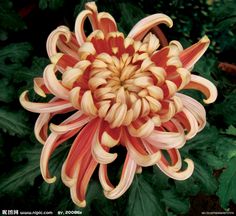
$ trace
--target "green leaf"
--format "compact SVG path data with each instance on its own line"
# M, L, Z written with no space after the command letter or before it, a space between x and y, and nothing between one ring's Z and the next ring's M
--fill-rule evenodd
M24 164L19 166L13 170L7 175L1 177L2 180L0 184L0 191L3 193L14 193L18 195L25 191L21 188L25 187L29 187L27 186L29 185L33 186L35 178L40 175L39 163L40 153L40 149L38 148L33 148L28 145L27 148L24 145L22 148L18 148L15 154L21 155L18 157L27 157L28 161L28 162Z
M39 7L42 9L51 8L49 9L55 10L63 6L64 2L64 0L40 0L39 3Z
M219 138L218 145L216 147L217 151L217 155L221 158L221 160L226 162L230 160L232 158L236 156L236 142L235 138L228 137L222 136Z
M161 199L165 204L167 208L172 210L175 213L180 214L184 214L188 212L190 205L189 200L185 198L181 198L175 191L171 190L163 190L162 192L163 198Z
M193 177L192 175L191 177L183 181L177 181L176 179L175 184L176 190L179 194L181 196L193 196L197 195L200 190L200 187L196 182Z
M47 203L53 200L57 191L62 191L64 187L65 187L60 178L61 171L62 165L64 162L67 156L70 145L63 144L62 146L57 149L56 150L51 157L49 164L49 170L52 176L56 176L57 178L56 182L52 184L49 184L45 182L42 183L39 189L39 202L42 203Z
M22 110L10 110L7 108L4 107L0 108L0 127L4 132L8 132L11 135L16 135L21 137L27 135L32 130L29 124L28 122L27 124L28 117L24 111Z
M129 196L127 205L126 209L127 211L127 215L134 216L132 215L147 216L162 215L164 214L160 200L159 200L157 195L158 195L152 188L147 181L146 182L142 175L137 175L134 179L129 192Z
M221 120L221 122L223 121L228 125L235 125L236 123L236 114L235 110L236 104L236 91L234 91L229 94L230 95L226 95L224 101L220 103L214 105L213 109L208 113L216 118Z
M212 171L207 167L200 162L195 159L193 159L195 168L194 170L193 177L197 184L198 183L200 187L200 190L208 194L214 194L217 188L217 182L215 178L212 174Z
M86 213L89 215L109 216L112 214L110 213L114 211L114 201L110 200L105 197L101 186L99 181L97 179L96 181L92 180L91 180L89 184L88 191L86 195L86 199L87 205ZM85 211L83 210L82 210L84 215Z
M198 151L196 154L198 155L198 159L205 164L206 164L210 167L216 170L219 169L223 168L225 164L223 160L219 157L218 157L209 151L210 152L202 151Z
M119 5L121 13L121 19L119 23L119 29L122 29L123 31L123 33L128 33L135 24L140 20L145 17L145 15L143 11L138 7L130 3L126 2L127 3L120 3Z
M1 66L0 70L0 74L4 76L5 77L10 78L16 74L17 72L27 70L27 69L24 65L23 67L23 62L29 57L30 53L30 52L32 48L30 44L26 42L21 42L23 43L17 43L8 45L0 49L0 62Z
M15 90L13 86L8 83L10 82L6 79L1 79L0 82L0 101L3 102L8 103L13 101L15 94Z
M8 0L0 0L0 6L1 4L0 11L0 27L4 29L9 30L16 31L21 30L25 28L25 25L23 21L20 17L16 11L14 11L12 1ZM0 39L6 39L4 38L0 37L2 38Z
M49 61L47 58L39 57L34 57L32 61L32 64L30 68L26 70L22 70L15 73L14 80L15 83L26 82L27 82L27 86L32 87L33 79L38 76L42 76L44 68L45 68L48 63L49 65Z
M197 151L195 150L203 151L207 149L208 148L213 148L218 140L219 135L217 129L214 127L212 127L206 126L203 131L202 131L195 136L195 137L190 140L189 139L181 150L182 151L188 155L191 150Z
M153 173L150 174L146 180L156 188L156 189L161 190L169 188L170 186L168 182L169 178L156 166L153 166Z
M3 147L4 149L4 142L5 144L3 137L2 133L1 135L0 133L0 160L1 158L0 163L0 167L3 163L4 165L5 160L4 162L5 156L4 151Z
M232 125L228 126L230 127L225 131L225 134L230 135L236 136L236 128Z
M218 197L219 195L221 205L223 208L227 208L229 204L230 200L232 200L236 205L236 183L235 185L236 179L236 165L235 167L236 161L236 157L235 157L231 159L227 165L227 168L224 170L219 179L219 188L217 192Z
M211 56L203 56L195 65L193 71L196 72L207 79L215 83L215 81L212 77L212 73L217 69L218 61L215 57Z

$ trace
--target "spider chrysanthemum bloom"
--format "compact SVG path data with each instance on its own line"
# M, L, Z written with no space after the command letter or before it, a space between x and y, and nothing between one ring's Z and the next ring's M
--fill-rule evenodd
M106 197L110 199L115 199L121 196L130 186L136 172L140 172L141 168L156 164L165 174L174 179L183 180L191 176L194 168L193 162L189 159L184 159L188 166L182 171L182 162L179 150L186 142L197 134L206 124L206 114L203 106L193 98L177 92L182 89L195 89L200 91L206 96L205 103L211 103L215 101L217 94L215 86L209 81L199 76L193 75L190 72L194 65L206 50L209 44L209 39L205 36L197 43L184 50L178 41L171 41L168 46L158 49L160 45L158 38L150 32L153 27L163 23L171 27L173 22L169 17L163 14L154 14L143 19L134 26L127 37L117 30L116 22L109 13L97 13L97 8L94 2L86 3L86 9L78 15L75 26L75 33L69 31L68 27L60 26L50 34L47 43L47 50L51 63L45 68L43 76L34 79L34 91L43 97L47 95L55 95L48 103L33 103L28 100L27 91L22 93L20 100L23 107L32 112L40 113L35 125L35 134L37 138L44 146L42 151L40 164L42 175L46 182L51 183L55 181L55 177L51 177L48 170L48 163L50 156L57 147L71 137L76 136L62 168L61 176L63 181L70 189L72 199L78 205L84 208L86 191L90 179L95 169L99 164L99 178ZM109 150L116 145L121 145L128 150L119 183L115 188L110 181L107 172L107 164L112 163L117 157L117 153L110 153ZM73 114L59 125L49 124L50 134L48 134L48 124L55 115L72 112ZM91 22L93 32L87 37L83 29L86 18ZM170 160L165 157L168 152Z

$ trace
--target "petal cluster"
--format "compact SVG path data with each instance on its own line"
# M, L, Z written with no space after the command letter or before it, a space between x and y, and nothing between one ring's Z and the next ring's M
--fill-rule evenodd
M117 28L116 22L110 14L103 12L98 13L97 8L94 2L90 2L85 5L85 10L78 15L75 25L75 32L71 32L66 26L60 26L49 35L47 42L47 50L51 63L45 69L42 77L34 78L34 89L37 94L43 97L50 95L54 96L48 103L38 103L30 102L26 90L20 97L20 101L23 107L32 112L40 113L35 125L35 136L44 146L42 151L40 165L43 178L49 183L55 182L56 178L51 176L48 169L49 158L55 149L65 141L76 136L62 168L61 176L64 183L70 188L72 200L78 205L82 207L86 205L85 199L87 186L92 175L97 166L99 166L99 178L106 197L110 199L115 199L119 197L129 188L136 173L141 171L141 167L156 165L169 177L179 180L185 180L193 173L194 163L189 159L184 160L187 164L185 170L182 169L182 161L179 150L186 142L204 128L206 121L206 115L204 107L194 99L178 92L183 89L195 89L200 91L206 96L205 103L213 103L217 96L217 90L211 82L199 76L191 74L191 69L206 50L209 44L209 40L205 35L200 41L185 50L178 41L171 41L168 46L161 47L158 37L150 31L160 24L165 24L171 28L172 20L164 14L154 14L143 19L137 23L126 37ZM117 157L117 153L110 153L110 149L119 144L128 150L119 183L116 187L110 181L107 172L107 165L113 162ZM53 117L56 115L74 112L71 116L58 125L51 123ZM84 22L88 17L93 29L92 33L86 36L84 30Z

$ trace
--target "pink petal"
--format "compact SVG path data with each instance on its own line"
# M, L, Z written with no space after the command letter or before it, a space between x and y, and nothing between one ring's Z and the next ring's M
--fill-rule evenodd
M146 137L150 135L154 129L154 125L155 126L153 121L151 120L153 119L149 119L147 120L145 121L147 122L142 122L138 120L136 120L136 122L130 124L127 128L130 135L136 137Z
M188 48L182 51L179 56L184 68L189 69L191 69L194 65L200 58L205 52L207 49L209 45L210 41L207 36L204 36L201 40Z
M86 36L84 32L84 23L86 19L87 18L93 14L90 10L84 10L77 16L75 24L75 35L77 39L79 45L81 46L86 40Z
M41 113L37 119L35 124L34 131L35 135L37 139L40 143L44 144L48 136L48 126L49 122L53 117L54 116L58 114L71 112L71 111L75 110L73 108L69 108L67 109L62 110L52 113L54 114L45 113ZM50 101L51 102L58 100L55 98Z
M206 97L207 99L202 100L207 104L212 103L216 100L217 96L217 90L214 84L208 80L202 77L195 75L191 75L191 81L183 88L186 89L193 89L201 91Z
M122 140L126 147L130 156L138 165L145 167L153 165L160 159L161 155L159 151L158 151L153 154L148 154L141 140L138 138L133 137L128 134L130 133L124 132L123 135L124 136Z
M182 112L176 114L175 118L185 127L188 132L186 135L186 139L188 140L192 138L196 135L199 130L198 122L194 115L187 109L185 108L183 108Z
M114 189L114 187L111 183L108 176L107 171L107 165L105 164L100 164L99 169L99 179L102 186L105 191L112 191L110 190Z
M57 50L57 46L58 40L59 40L61 36L63 36L65 37L67 42L69 42L71 38L71 33L67 26L59 26L58 28L51 32L51 33L48 37L46 45L47 49L47 51L49 58L50 58L58 53Z
M48 165L49 159L54 150L62 143L66 140L67 140L76 134L81 129L77 129L77 130L70 131L66 133L60 135L53 133L50 134L45 143L41 154L40 163L40 167L42 175L45 181L49 183L52 183L56 181L56 177L50 177L50 175L48 169Z
M104 34L105 35L106 35L110 32L116 32L117 30L117 28L116 23L114 19L110 14L105 12L100 12L102 13L99 13L97 18L98 18L99 25L98 29L102 30Z
M34 77L34 91L39 95L42 97L46 97L46 94L49 94L50 92L45 85L44 79L40 77L36 77L35 79Z
M202 130L205 126L206 122L206 112L204 108L199 102L192 98L186 95L180 93L176 93L177 96L181 98L182 101L185 108L189 111L190 111L197 121L198 123L198 131Z
M97 127L97 129L95 133L94 134L93 140L91 145L91 152L95 161L96 161L101 164L108 164L112 162L117 158L117 154L115 153L109 153L109 148L104 146L100 143L99 134L103 132L100 131L103 131L103 126L102 128L101 122L100 122Z
M181 157L178 150L174 149L171 149L167 151L169 155L171 160L171 164L167 161L163 154L162 155L162 159L157 162L157 166L159 167L161 171L171 178L175 179L176 180L185 180L191 176L193 172L194 168L194 164L193 164L192 160L188 159L183 160L187 163L187 167L184 171L180 170L182 166L182 162ZM151 154L154 150L150 148L149 151Z
M56 73L56 69L55 65L51 64L45 68L43 76L46 87L50 90L49 91L57 97L63 99L68 100L69 98L69 90L63 86L59 80L57 78L55 74Z
M63 134L64 133L75 129L80 128L84 125L88 123L91 119L91 118L85 115L80 111L79 111L74 114L76 117L74 121L71 120L70 123L65 123L58 125L56 125L52 123L50 125L50 130L55 133L59 134Z
M75 66L78 62L78 60L71 56L66 54L60 53L58 53L50 57L50 60L52 64L56 65L57 69L63 73L68 68L66 67L71 67Z
M76 180L76 172L74 171L81 169L79 168L83 165L81 162L86 154L91 154L91 147L94 135L97 129L96 128L98 125L98 119L94 119L89 123L81 130L76 138L73 143L69 153L65 162L63 166L62 177L63 182L68 186L70 187L72 181L73 183L75 178Z
M70 187L71 197L74 203L80 207L85 207L86 205L85 197L89 181L95 169L96 169L97 163L92 157L91 154L87 153L84 157L81 162L84 165L80 166L80 168L76 173L76 177L77 179L75 183Z
M104 193L107 198L112 199L116 199L118 198L126 192L130 186L133 180L136 170L137 166L134 160L128 155L127 153L126 158L123 168L120 181L118 185L113 189L107 191L106 188L108 188L108 184L104 188ZM108 183L106 182L101 182L102 186L103 185Z
M158 148L163 149L177 148L181 148L185 143L186 141L184 132L183 128L176 120L172 119L171 122L174 125L175 129L173 130L170 129L169 126L166 125L166 127L169 131L168 132L164 131L160 131L156 129L147 137L141 139L146 143L146 142Z
M119 143L121 136L121 128L119 127L115 128L111 128L107 122L105 121L103 121L102 124L102 129L100 130L99 139L101 144L110 148L113 147Z
M44 103L38 103L30 102L27 95L28 91L24 91L20 96L20 102L21 104L26 110L37 113L51 113L56 112L61 110L65 110L69 108L73 108L71 104L71 103L62 100L54 102Z
M136 40L142 40L143 38L146 34L149 31L155 26L159 25L160 24L165 24L170 27L172 27L173 23L171 19L167 16L163 14L153 14L155 15L151 15L141 20L134 26L130 32L127 37L130 37Z

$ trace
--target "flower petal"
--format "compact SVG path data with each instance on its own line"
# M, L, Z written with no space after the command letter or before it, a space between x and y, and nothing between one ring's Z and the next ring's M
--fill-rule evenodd
M77 39L78 43L80 46L86 41L86 37L84 31L84 23L86 19L87 18L93 14L90 10L84 10L77 16L75 24L75 35Z
M71 197L73 202L80 207L85 207L86 205L85 197L89 181L95 169L96 169L97 163L92 157L91 154L86 154L81 162L83 165L80 167L79 172L76 172L77 176L77 180L75 184L70 187Z
M170 17L167 16L163 14L153 14L155 15L151 15L139 21L132 29L129 33L127 37L130 37L136 40L142 40L143 38L146 34L149 31L155 26L161 24L165 24L170 27L172 27L173 23Z
M103 121L102 124L102 130L100 130L100 140L101 144L110 148L113 147L119 143L121 136L121 128L111 128L107 122L105 121Z
M102 146L101 142L100 144L99 135L103 129L101 123L97 126L97 129L94 135L94 138L93 138L91 150L93 157L98 163L103 164L108 164L114 161L117 157L117 153L109 153L109 148L104 146Z
M207 104L212 103L216 100L217 96L217 90L214 84L208 80L202 77L195 75L191 75L191 81L183 88L186 89L193 89L201 91L206 97L207 99L202 100Z
M91 118L85 115L80 111L79 110L76 114L77 118L76 120L70 123L66 124L54 125L56 124L51 123L50 126L50 130L54 133L58 134L62 134L69 131L79 128L80 128L84 125L88 123L91 119Z
M51 133L46 141L42 150L40 161L40 165L41 173L44 179L47 183L52 183L56 181L56 177L51 177L48 170L48 165L49 159L54 150L62 143L66 140L67 140L76 134L80 129L80 128L60 135L53 133Z
M60 98L67 100L69 99L69 90L62 85L57 78L55 74L56 70L56 69L55 65L51 64L45 68L43 76L46 87L50 90L49 91L57 97Z
M188 133L186 135L186 140L188 140L192 138L196 135L199 130L198 122L194 115L187 109L185 108L184 107L181 113L176 114L175 118L187 129Z
M83 165L81 162L85 156L86 155L91 155L91 147L93 139L93 136L99 123L97 118L89 122L79 133L73 143L69 153L66 160L63 165L63 168L61 173L62 181L69 187L71 187L77 180L78 175L77 175L80 169Z
M46 97L46 94L50 93L48 89L46 87L44 81L44 79L40 77L36 77L35 79L34 77L34 91L39 95L42 97Z
M105 36L110 32L116 32L117 30L117 26L115 21L113 17L108 13L104 12L101 12L99 13L97 19L98 17L99 26L98 28L103 31L103 32Z
M99 169L99 179L102 186L105 191L112 191L110 190L114 189L114 187L111 183L108 177L107 170L107 165L105 164L100 164Z
M64 36L65 37L67 42L69 42L71 38L71 33L67 26L60 26L53 31L51 33L48 37L46 45L47 51L49 58L50 58L58 53L57 50L57 44L60 37L60 36Z
M173 132L172 133L170 127L168 132L164 131L160 131L156 129L154 130L153 131L148 137L142 138L143 141L145 141L158 148L165 149L176 148L180 148L184 145L186 141L184 131L182 127L176 120L172 119L171 122L176 129L178 130ZM168 128L167 124L166 127Z
M104 186L104 191L105 196L110 199L114 199L118 198L126 192L130 186L133 180L134 176L135 175L137 166L135 162L130 156L129 154L126 155L126 159L123 168L120 181L119 183L114 189L106 191ZM104 185L104 183L102 184Z
M200 58L205 52L207 49L209 45L210 41L208 37L206 36L204 36L201 40L188 48L182 51L179 56L184 68L189 69L191 69L194 65Z
M176 94L176 95L181 98L182 101L185 108L191 112L194 116L198 123L199 131L203 129L205 127L206 121L206 112L204 108L199 102L192 98L186 95L179 93Z
M126 132L125 131L123 141L127 149L129 154L138 165L145 167L153 165L161 158L161 155L159 151L156 152L152 154L149 154L147 153L143 144L139 138L136 138L131 136Z
M24 91L20 96L20 102L21 104L26 110L37 113L52 113L58 111L67 109L72 107L71 103L68 103L70 102L60 100L60 101L45 103L38 103L30 102L27 95L28 91Z
M128 130L131 136L138 137L146 137L150 135L154 129L154 125L155 126L153 121L151 120L153 119L148 119L146 122L141 124L139 123L137 126L132 123L127 127Z

